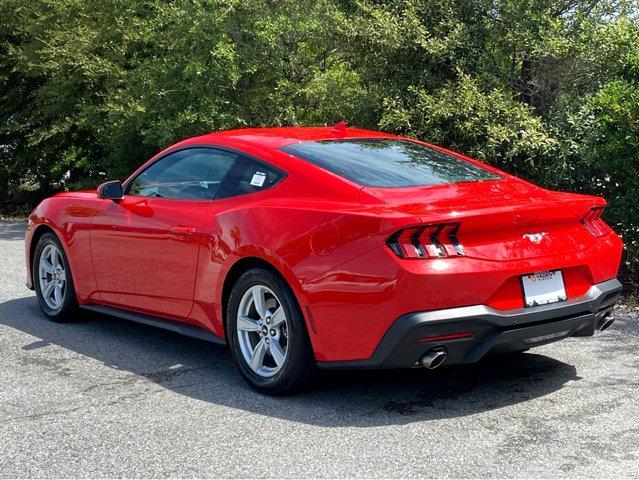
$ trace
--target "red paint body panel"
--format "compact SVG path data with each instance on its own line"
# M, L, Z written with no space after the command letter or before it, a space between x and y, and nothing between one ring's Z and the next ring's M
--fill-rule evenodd
M275 187L255 193L214 201L194 201L126 196L121 202L97 199L95 192L64 193L43 201L32 214L26 237L28 263L34 233L50 227L62 240L71 268L80 304L102 304L140 311L198 325L224 338L222 298L223 282L235 262L248 257L261 259L272 265L290 285L305 316L312 312L315 330L306 321L317 361L359 360L369 358L394 320L407 313L481 304L502 310L523 307L520 275L561 268L569 299L582 295L594 284L616 277L623 243L613 231L596 239L579 221L592 207L605 205L603 198L548 191L489 167L503 179L415 188L365 188L276 149L295 142L336 138L394 137L386 134L347 128L343 133L327 128L244 129L206 135L182 141L150 159L140 170L171 150L194 145L223 147L263 161L286 172L286 177ZM385 243L400 228L448 222L460 223L458 237L466 256L400 260ZM530 241L527 234L543 234L538 242Z
M182 201L178 204L173 200L158 198L144 198L128 196L118 203L108 200L101 200L96 207L91 227L91 249L95 276L102 302L112 306L121 307L178 318L188 317L192 307L196 273L195 269L202 240L202 228L207 214L211 207L210 202L194 201ZM194 226L195 232L191 235L170 232L172 226Z
M38 227L45 226L53 230L61 241L72 270L76 292L80 303L89 302L96 298L98 290L95 281L91 259L90 238L90 224L98 200L95 192L72 192L57 195L44 201L34 210L29 219L29 224L25 235L26 245L27 275L27 284L32 285L30 264L31 260L32 236Z

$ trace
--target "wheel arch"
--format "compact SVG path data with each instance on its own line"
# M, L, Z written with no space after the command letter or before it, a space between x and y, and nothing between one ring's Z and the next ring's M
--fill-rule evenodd
M25 255L29 255L25 262L28 269L28 279L27 286L32 289L35 289L33 276L34 256L38 243L43 236L48 233L53 234L59 242L62 248L68 264L68 272L74 284L74 288L77 288L75 280L73 262L67 241L61 231L58 230L55 225L47 221L33 225L33 231L30 235L28 245L25 249Z
M312 331L309 327L309 320L304 306L305 302L301 301L300 296L297 291L299 285L293 284L292 273L288 276L278 268L271 262L263 258L254 256L250 256L241 258L231 265L225 276L221 292L220 303L222 315L222 323L225 337L227 334L227 305L233 287L242 274L247 271L256 268L261 268L269 271L281 278L290 289L294 299L305 322L308 335Z
M52 227L45 223L43 223L36 226L31 236L28 253L28 264L30 275L33 271L33 266L35 250L39 241L41 237L48 233L55 235L64 247L64 244L60 238L60 237Z

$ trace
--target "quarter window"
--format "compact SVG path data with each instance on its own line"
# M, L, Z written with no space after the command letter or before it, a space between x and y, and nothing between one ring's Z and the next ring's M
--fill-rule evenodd
M216 198L226 198L260 191L272 187L280 181L286 175L274 167L268 166L263 163L255 161L245 157L240 156L232 167L222 185L218 191Z

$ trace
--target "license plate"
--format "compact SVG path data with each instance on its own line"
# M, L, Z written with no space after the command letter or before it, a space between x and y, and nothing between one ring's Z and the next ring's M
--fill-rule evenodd
M555 271L544 271L522 276L522 283L526 307L530 307L563 301L567 299L561 270Z

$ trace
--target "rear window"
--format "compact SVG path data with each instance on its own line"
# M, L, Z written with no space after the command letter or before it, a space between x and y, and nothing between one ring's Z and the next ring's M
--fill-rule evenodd
M403 187L426 186L442 184L500 179L499 176L485 169L456 157L411 141L390 139L349 139L306 142L281 147L280 150L301 158L329 171L363 186L378 187Z

